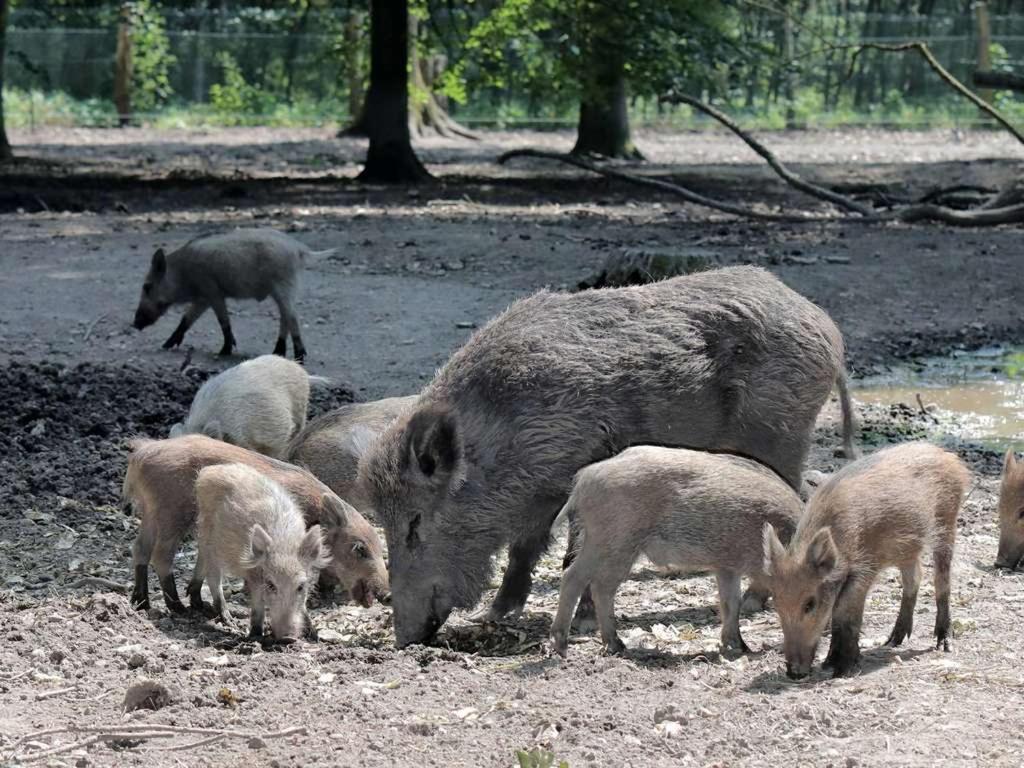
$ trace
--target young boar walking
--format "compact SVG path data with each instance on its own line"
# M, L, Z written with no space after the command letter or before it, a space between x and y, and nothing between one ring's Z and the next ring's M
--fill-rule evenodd
M437 374L410 410L397 418L359 463L360 482L386 531L394 596L394 625L399 646L431 638L454 607L473 607L489 579L493 554L508 543L509 565L488 618L497 619L522 607L529 592L533 567L549 542L549 527L566 500L575 472L632 444L648 443L716 449L752 457L770 466L797 489L817 413L838 381L846 416L844 442L853 450L841 336L828 315L762 269L736 266L642 286L568 294L543 292L517 302L475 334Z
M859 637L867 593L882 570L889 567L900 568L903 594L899 614L886 644L896 647L911 634L915 604L922 575L921 556L925 547L932 547L937 611L934 633L938 647L949 649L950 617L950 575L958 514L971 476L960 458L926 443L911 443L884 449L844 467L814 493L787 548L768 525L764 534L765 564L783 631L787 674L796 680L809 674L822 633L831 616L831 643L825 664L837 677L851 673L860 662Z
M304 637L315 641L317 634L306 609L307 596L315 584L318 572L330 562L329 554L323 543L319 524L306 529L302 513L284 488L256 470L240 463L206 467L200 471L195 486L198 509L197 533L198 555L193 584L200 586L205 578L212 594L214 611L226 625L231 623L223 595L222 577L225 573L244 579L251 600L250 636L260 638L264 635L264 616L268 606L273 637L279 641L294 640L300 629Z
M1024 464L1016 459L1014 452L1011 448L1005 455L998 505L1000 536L995 567L1013 570L1020 568L1024 559Z
M751 460L731 455L640 445L579 471L565 510L574 509L583 531L582 550L563 575L558 611L551 630L553 649L565 656L571 615L586 586L590 584L601 635L609 653L621 652L623 645L616 632L613 603L615 592L641 553L656 564L680 566L687 570L713 570L718 582L722 648L749 651L739 632L740 576L759 577L763 566L763 526L769 522L785 537L793 531L803 507L798 494L773 471Z
M304 244L285 234L269 229L240 229L231 232L197 237L168 255L161 249L156 251L145 279L134 321L135 328L141 330L156 322L173 305L185 303L189 305L179 325L163 345L165 349L180 345L191 326L210 308L214 310L223 334L223 345L219 355L230 355L236 343L231 329L226 302L226 298L263 300L270 296L277 305L280 313L279 333L273 354L286 354L286 337L291 334L295 360L304 360L306 351L302 341L295 306L301 270L307 257L331 255L335 250L312 251Z
M187 434L203 434L279 459L284 459L290 439L305 426L307 413L311 380L321 381L320 377L310 377L301 365L274 355L264 355L232 367L206 381L197 393L184 422L173 425L169 436L175 437Z
M133 443L122 492L124 500L132 505L141 522L133 547L135 582L132 601L136 607L149 609L148 567L151 561L158 574L165 602L170 610L182 613L186 610L179 597L172 568L174 557L197 518L195 486L197 474L206 467L228 464L245 464L283 486L301 509L308 526L320 524L331 560L328 570L350 594L353 599L367 607L377 598L387 597L388 581L381 544L375 531L361 514L334 494L305 470L205 436L192 435L166 440L138 440ZM200 583L191 583L188 591L191 607L203 608L199 593Z
M358 461L385 429L403 412L409 409L417 401L415 396L382 399L378 401L345 405L322 415L311 422L293 438L287 450L286 460L307 469L339 496L361 511L367 508L368 501L361 495L361 489L357 481Z

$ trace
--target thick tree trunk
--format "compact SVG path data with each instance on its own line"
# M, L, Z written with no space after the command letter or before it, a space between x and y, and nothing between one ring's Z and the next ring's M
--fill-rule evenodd
M386 183L416 182L429 178L429 174L416 156L412 148L408 122L408 0L371 0L371 61L370 82L363 121L363 126L370 140L365 167L359 176L359 180Z
M445 57L436 55L424 57L420 57L417 43L419 31L418 19L410 14L409 35L410 49L409 53L410 59L409 69L412 77L412 87L409 100L410 131L413 136L422 137L432 130L446 138L463 138L479 140L479 137L458 123L449 115L446 103L433 92L434 85L447 64Z
M0 0L0 160L10 159L13 155L12 150L7 137L5 128L3 102L4 64L6 32L9 6L8 0Z
M595 154L613 158L642 159L642 155L632 143L629 124L625 72L623 62L612 57L604 57L594 56L594 79L586 90L580 108L577 139L572 154Z
M114 89L114 101L118 114L119 127L124 127L130 124L132 115L131 100L132 69L131 42L131 30L132 22L130 5L126 3L121 6L121 12L117 30L117 40L115 60Z

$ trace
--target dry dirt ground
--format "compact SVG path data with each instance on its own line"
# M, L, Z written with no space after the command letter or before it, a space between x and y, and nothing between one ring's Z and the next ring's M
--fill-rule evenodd
M325 595L313 611L323 640L274 652L242 642L203 620L132 612L124 595L103 588L71 586L85 574L126 582L135 523L117 505L126 437L160 434L180 416L202 379L219 366L216 322L206 317L190 335L193 368L180 372L186 352L158 349L176 319L140 334L127 328L150 252L213 229L239 225L284 227L317 248L339 247L337 256L310 265L301 310L311 369L334 379L313 407L414 391L469 333L508 302L542 286L571 287L596 271L607 256L629 249L693 253L723 264L760 263L831 312L847 336L851 370L863 374L898 360L992 342L1019 342L1024 325L1019 229L964 231L932 226L771 225L742 223L651 193L533 162L499 170L490 162L501 150L524 145L569 148L566 134L492 134L479 145L430 140L419 149L439 181L416 189L381 189L353 181L364 147L321 131L242 130L158 135L143 131L53 131L13 136L24 159L0 171L0 695L0 763L71 765L511 766L517 750L540 747L573 766L748 765L1020 765L1024 719L1019 642L1024 580L993 569L998 456L976 446L951 442L976 472L977 484L962 513L952 593L956 635L951 654L932 651L933 591L922 586L914 638L899 650L877 649L895 618L900 594L894 573L881 581L868 602L863 672L850 680L790 682L783 675L778 622L771 612L745 617L741 630L756 654L720 658L713 581L707 577L666 578L642 566L618 593L617 610L629 653L605 658L593 637L572 643L567 661L549 657L544 642L557 596L562 536L542 563L524 617L497 627L479 627L456 615L433 646L394 651L387 607L365 610ZM891 197L913 197L955 182L994 187L1021 173L1023 152L998 134L892 134L855 132L774 134L765 139L802 172L826 183L867 184ZM639 171L673 178L709 194L777 208L808 208L731 138L715 134L639 135L651 162ZM936 434L915 408L860 408L865 447ZM270 351L277 323L270 305L244 304L233 309L241 357ZM834 402L823 415L810 466L826 471L837 466ZM167 687L160 709L122 713L126 691L141 679ZM189 544L178 562L179 579L189 571L194 553Z

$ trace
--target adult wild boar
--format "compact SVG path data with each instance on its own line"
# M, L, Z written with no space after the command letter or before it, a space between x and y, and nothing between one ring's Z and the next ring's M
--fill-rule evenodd
M134 327L140 330L152 325L174 304L189 303L188 308L176 329L163 345L165 349L180 345L191 326L210 308L214 310L225 340L219 355L230 355L236 343L231 329L226 298L263 300L270 296L277 305L280 313L279 333L273 353L280 355L286 354L286 337L291 334L295 359L303 360L306 352L301 337L295 306L301 270L308 256L324 256L332 254L334 250L314 251L289 235L270 229L240 229L229 232L198 237L168 255L160 248L155 253L143 284L140 301L134 317Z
M488 581L492 556L507 542L510 562L488 617L494 620L522 607L529 593L532 569L548 543L550 526L566 499L575 473L582 467L615 454L631 444L644 443L719 449L765 462L796 489L817 414L834 384L839 386L844 412L844 443L852 453L852 423L845 383L843 337L826 313L760 268L734 267L677 278L645 286L567 294L544 291L517 302L474 335L437 374L410 411L397 418L359 463L360 480L387 536L397 645L430 639L454 607L473 607Z
M361 494L357 479L358 461L384 430L403 412L409 409L416 401L416 396L385 398L377 401L344 405L320 416L307 424L291 441L286 452L287 461L306 468L340 497L361 511L366 509L367 501Z

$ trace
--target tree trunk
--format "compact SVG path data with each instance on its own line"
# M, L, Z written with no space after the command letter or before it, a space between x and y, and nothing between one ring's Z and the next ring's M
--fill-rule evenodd
M417 182L429 178L429 174L416 156L412 148L408 122L408 0L371 0L371 55L370 82L364 116L364 127L370 140L365 167L358 178L364 181L387 183Z
M409 69L412 77L412 87L409 100L410 131L413 136L420 137L424 136L431 130L446 138L463 138L479 140L479 137L455 121L448 113L447 106L433 91L434 84L445 68L447 61L445 57L436 55L420 56L417 43L419 30L419 23L415 15L410 15L409 31L410 57Z
M4 69L5 42L9 4L8 0L0 0L0 160L10 159L13 155L6 133L4 120L3 99Z
M594 78L590 86L585 88L580 108L577 139L572 154L595 154L611 158L644 159L631 140L629 122L624 63L615 56L601 57L595 54L593 68Z
M131 31L131 8L128 3L124 3L121 8L121 12L117 30L117 41L115 61L114 88L114 102L117 110L119 126L123 127L128 126L131 120L131 87L132 82Z

